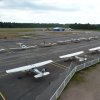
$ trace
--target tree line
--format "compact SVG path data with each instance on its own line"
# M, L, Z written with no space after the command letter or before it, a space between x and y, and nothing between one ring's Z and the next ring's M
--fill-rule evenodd
M69 27L73 29L82 29L95 30L100 30L100 24L88 24L90 23L86 24L82 24L78 23L80 24L74 23L76 24L70 24Z
M66 24L52 23L18 23L4 22L0 22L0 28L46 28L59 27L67 27L67 25Z
M0 28L47 28L60 27L66 28L79 29L86 29L90 30L88 29L96 30L100 30L100 24L88 24L90 23L84 24L77 23L71 24L66 24L52 23L18 23L4 22L0 22Z

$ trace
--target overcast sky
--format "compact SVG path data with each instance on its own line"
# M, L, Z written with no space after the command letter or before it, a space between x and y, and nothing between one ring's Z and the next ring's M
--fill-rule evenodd
M34 23L87 23L96 24L100 24L100 0L0 0L0 21L7 22L17 22Z

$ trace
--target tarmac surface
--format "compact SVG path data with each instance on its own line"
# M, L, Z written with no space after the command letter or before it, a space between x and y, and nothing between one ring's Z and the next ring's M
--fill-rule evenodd
M97 36L100 38L100 32L96 32L92 31L90 32L78 31L78 33L76 32L72 32L75 34L71 34L63 35L40 32L37 32L38 35L34 37L27 39L6 40L0 40L0 48L4 48L8 49L8 50L4 52L0 52L0 93L0 99L3 100L35 100L35 98L39 95L49 86L51 82L55 81L59 76L62 73L69 67L73 65L74 66L75 66L80 64L84 62L79 62L76 60L72 62L73 61L69 61L65 62L58 57L62 55L63 55L80 51L85 51L85 53L88 53L88 49L100 46L100 39L95 39L94 39L90 41L81 41L78 43L71 43L64 45L57 45L50 47L38 47L34 49L22 50L18 51L10 50L7 48L17 47L19 46L15 44L21 42L28 45L37 45L45 41L46 43L50 42L52 43L54 42L67 40L72 39L72 38L77 39L81 37L85 37L87 38L93 36ZM43 68L46 68L46 70L50 72L50 75L47 76L40 79L36 79L35 80L34 75L32 75L24 73L19 73L9 74L5 73L5 70L18 67L22 67L23 66L32 64L47 60L51 60L50 59L54 61L53 63L43 66ZM88 54L88 59L87 61L91 60L100 56L99 54ZM42 68L39 68L40 71Z

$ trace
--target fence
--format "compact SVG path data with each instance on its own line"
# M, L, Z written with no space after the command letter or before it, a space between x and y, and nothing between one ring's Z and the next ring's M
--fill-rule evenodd
M100 62L100 59L98 58L94 60L92 60L90 61L77 66L74 66L73 68L73 66L68 69L67 69L61 74L60 75L58 79L53 82L51 82L49 87L40 95L37 96L35 100L56 100L61 94L63 90L71 79L76 72L88 67L90 67L90 66L95 64L99 62Z

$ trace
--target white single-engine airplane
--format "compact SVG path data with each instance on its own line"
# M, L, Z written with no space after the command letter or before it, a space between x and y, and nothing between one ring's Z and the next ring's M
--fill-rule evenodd
M39 71L37 68L45 65L53 62L52 60L48 60L46 61L45 61L33 64L21 67L7 70L6 69L6 73L11 74L11 73L22 72L28 72L37 74L33 77L38 78L49 75L50 73L51 72L46 72L44 67L42 70L43 71Z
M10 48L10 50L24 50L34 48L38 47L36 46L38 45L31 46L27 46L22 43L16 43L21 47L15 48Z
M31 46L27 46L22 43L16 43L19 44L20 47L24 49L27 49L34 48L38 45Z
M94 48L88 49L90 53L99 52L100 52L100 47L96 47Z
M84 54L84 51L80 51L78 52L69 54L61 56L58 57L61 58L67 58L67 60L72 59L70 60L74 59L78 59L80 61L84 61L88 59L86 58L80 57L78 56Z

